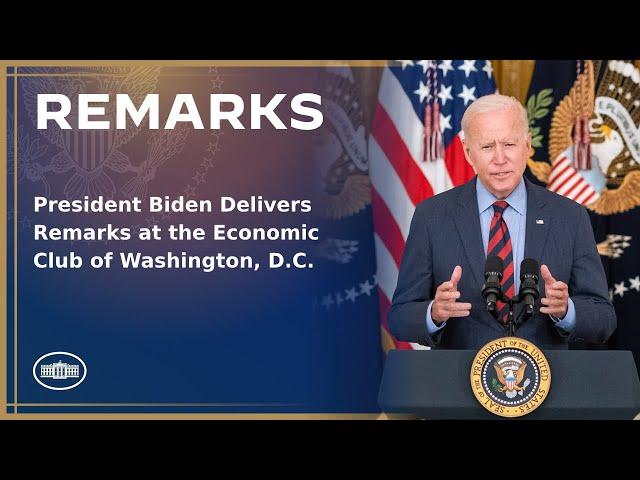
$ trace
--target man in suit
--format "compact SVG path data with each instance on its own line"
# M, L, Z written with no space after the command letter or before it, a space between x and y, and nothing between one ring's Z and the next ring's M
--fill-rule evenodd
M616 328L616 316L608 295L607 283L586 209L577 203L533 184L523 177L531 147L526 109L512 97L489 95L472 102L462 118L465 157L478 175L467 183L421 202L414 213L401 265L388 321L392 333L401 341L416 342L436 348L477 349L493 339L505 336L506 307L502 306L497 319L487 312L481 292L484 281L484 265L488 255L499 255L505 262L502 290L511 295L519 292L520 264L524 258L533 258L540 263L540 299L536 300L532 317L525 321L516 334L544 348L567 349L569 341L605 342ZM523 305L516 305L515 318L519 317Z

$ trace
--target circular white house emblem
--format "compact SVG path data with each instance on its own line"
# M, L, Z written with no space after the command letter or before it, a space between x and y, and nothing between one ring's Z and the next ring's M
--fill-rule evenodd
M33 375L35 380L43 387L51 390L68 390L76 387L82 383L86 377L87 373L87 368L85 363L81 358L74 354L67 352L58 351L45 354L37 359L33 366Z

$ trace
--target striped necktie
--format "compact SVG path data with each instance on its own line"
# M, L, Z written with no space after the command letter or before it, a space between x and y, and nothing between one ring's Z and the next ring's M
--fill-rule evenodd
M503 217L504 210L510 205L505 201L497 201L493 204L494 214L490 226L490 231L487 252L487 256L499 256L504 262L504 268L502 280L501 279L502 292L509 297L513 297L515 292L514 275L514 269L512 245L507 225ZM504 322L507 322L508 312L508 305L502 302L497 302L497 305L499 313L498 318Z

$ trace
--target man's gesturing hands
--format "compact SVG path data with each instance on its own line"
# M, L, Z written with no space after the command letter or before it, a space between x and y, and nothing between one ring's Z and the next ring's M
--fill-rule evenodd
M471 304L456 302L460 295L457 286L462 274L462 267L456 266L449 281L442 283L437 289L431 308L431 318L436 325L439 325L453 317L464 317L470 315ZM541 300L542 306L539 311L544 314L549 314L558 318L564 318L568 309L568 301L569 297L568 286L563 282L555 280L551 273L546 265L542 265L541 269L541 273L545 283L545 295Z
M545 306L540 308L540 312L544 314L549 314L561 319L564 318L568 310L568 301L569 297L568 286L563 282L555 280L546 264L541 266L541 273L545 283L545 296L541 300L541 304Z
M462 267L456 266L449 281L443 283L437 288L434 300L431 306L431 317L434 323L438 325L452 317L464 317L469 315L471 307L471 303L458 303L457 300L460 296L457 286L462 274Z

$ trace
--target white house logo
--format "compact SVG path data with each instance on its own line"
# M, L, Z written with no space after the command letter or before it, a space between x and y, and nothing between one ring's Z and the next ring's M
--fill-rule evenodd
M33 370L33 375L36 381L42 386L48 389L55 390L69 390L79 385L85 379L87 372L86 364L81 358L71 353L65 352L52 352L42 356L34 363Z

